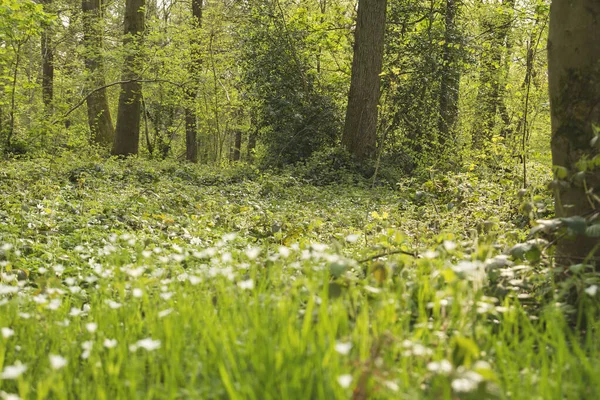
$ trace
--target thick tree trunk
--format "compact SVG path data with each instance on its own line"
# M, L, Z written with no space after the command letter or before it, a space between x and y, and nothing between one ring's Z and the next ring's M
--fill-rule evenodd
M363 160L374 157L376 150L376 139L378 111L378 105L380 94L380 74L382 69L387 0L359 0L352 69L351 82L343 134L342 143L357 160Z
M600 168L589 169L585 174L585 185L572 178L579 170L577 166L578 161L598 157L598 150L591 147L590 140L594 137L593 126L600 126L600 2L596 0L554 0L551 7L548 47L549 79L552 131L552 156L554 165L566 168L569 172L568 187L556 189L556 217L592 216L600 207L598 200L600 193ZM556 258L559 265L568 265L572 263L581 263L593 250L597 269L600 257L599 239L579 235L574 239L559 239L556 250Z
M144 14L145 0L126 0L126 5L124 25L124 36L123 44L127 54L124 62L121 87L115 137L112 151L113 155L137 155L139 147L141 100L142 83L136 80L135 64L144 28Z
M192 36L190 44L191 48L191 62L189 68L189 72L192 78L191 87L186 91L187 103L185 108L186 136L186 160L194 163L198 161L197 121L196 109L195 105L198 89L198 77L202 63L200 52L198 48L199 44L199 40L196 36L198 32L194 32ZM202 14L203 0L192 0L192 27L197 31L202 25Z
M102 45L102 38L101 19L103 15L101 7L101 0L82 0L82 5L83 17L85 54L84 59L86 70L90 77L89 80L91 89L99 88L105 85L105 81L103 69ZM100 89L86 99L88 119L92 142L107 147L113 143L114 137L114 130L107 95L106 89Z
M440 135L439 140L439 144L443 146L447 141L451 141L455 135L454 129L458 118L458 104L460 85L460 69L457 51L455 45L460 43L460 34L456 26L456 19L459 9L459 4L460 0L446 0L445 29L445 39L440 87L438 131Z

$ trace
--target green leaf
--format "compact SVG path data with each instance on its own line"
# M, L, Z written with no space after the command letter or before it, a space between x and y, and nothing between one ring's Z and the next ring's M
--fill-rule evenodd
M531 244L527 243L519 243L511 248L509 252L513 259L518 260L524 260L525 258L526 253L531 250Z
M344 274L347 269L347 265L335 262L330 264L329 269L330 269L330 273L333 277L338 278Z
M586 234L587 223L584 217L578 216L572 216L574 217L562 218L560 219L570 230L577 234Z
M553 166L553 171L555 175L558 179L563 179L567 178L568 174L568 169L562 166L555 166L557 165Z
M585 235L589 237L600 237L600 224L593 224L595 225L588 226L586 230L585 231Z

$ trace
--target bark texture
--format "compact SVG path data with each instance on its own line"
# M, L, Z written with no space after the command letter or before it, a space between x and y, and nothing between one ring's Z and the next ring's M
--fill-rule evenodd
M600 126L600 0L554 0L551 7L548 47L549 85L551 108L552 138L552 156L554 165L566 168L570 172L567 178L568 186L556 189L556 217L585 216L591 218L599 210L600 182L600 168L591 169L585 173L585 185L572 177L578 172L577 162L584 158L591 159L598 156L598 150L591 147L590 142L594 135L593 126ZM593 260L598 270L600 254L598 247L599 239L580 235L574 239L563 238L558 241L556 252L557 264L562 265L580 263L595 250Z
M121 90L120 94L115 137L112 151L113 155L129 156L137 154L139 149L141 98L142 85L139 81L135 71L135 66L144 28L144 16L145 0L126 0L126 6L124 24L124 38L123 43L127 53L123 68Z
M103 15L102 9L101 0L82 0L82 5L84 28L84 38L85 52L84 61L87 72L90 77L89 82L92 90L101 87L105 85L104 71L102 51L103 45L101 24L101 20ZM100 89L92 94L86 99L88 119L92 142L107 147L113 143L114 139L114 129L109 106L106 89Z
M198 161L197 123L197 116L195 110L195 102L197 97L198 87L198 77L202 65L202 61L199 49L199 41L196 35L199 32L194 32L191 39L191 62L189 68L189 72L192 78L191 87L186 90L187 104L185 108L186 144L186 160L194 163ZM203 0L192 0L192 26L195 30L199 30L202 25L202 14Z
M378 105L380 94L380 74L382 69L387 0L359 0L352 67L351 82L343 134L342 143L356 159L360 161L373 157L376 152Z

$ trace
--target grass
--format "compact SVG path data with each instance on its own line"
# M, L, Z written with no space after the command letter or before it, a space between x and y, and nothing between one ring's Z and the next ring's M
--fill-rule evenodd
M37 159L2 163L0 175L0 374L0 398L47 399L194 399L217 398L246 399L509 399L600 398L600 344L593 306L584 308L592 320L585 331L573 331L560 306L545 300L541 288L553 287L545 258L532 263L501 255L526 237L528 220L517 212L520 203L510 179L487 182L471 174L435 177L424 183L404 182L395 189L339 185L316 187L289 176L265 175L245 167L217 171L168 163L152 164L141 161L77 161ZM544 198L534 188L526 195L536 205L532 213L547 213Z

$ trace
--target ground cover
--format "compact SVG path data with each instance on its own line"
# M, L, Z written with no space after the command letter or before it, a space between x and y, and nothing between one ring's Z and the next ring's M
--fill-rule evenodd
M552 215L551 204L542 188L548 172L533 167L532 188L520 194L512 176L499 175L487 181L471 173L443 176L432 173L430 178L372 187L370 182L322 185L292 173L268 174L245 166L218 170L203 167L132 160L121 161L97 159L74 161L64 158L3 162L0 171L0 398L37 399L232 398L236 399L497 398L596 398L600 395L597 326L591 315L586 331L575 329L564 308L554 302L556 290L542 240L528 238L530 220ZM592 304L597 299L593 281L580 288Z

